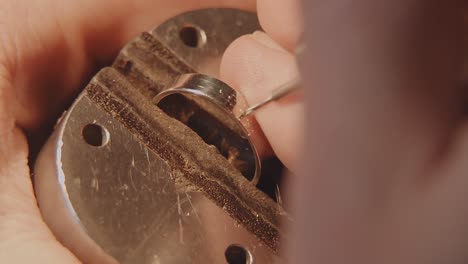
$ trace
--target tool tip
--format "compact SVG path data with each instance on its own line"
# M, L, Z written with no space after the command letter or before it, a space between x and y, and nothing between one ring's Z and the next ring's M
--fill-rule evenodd
M249 108L245 110L240 116L240 118L246 117L246 116L250 115L253 111L253 109L251 108Z
M252 114L254 112L258 109L270 102L270 100L267 100L263 102L255 105L248 108L241 114L240 118L245 117Z

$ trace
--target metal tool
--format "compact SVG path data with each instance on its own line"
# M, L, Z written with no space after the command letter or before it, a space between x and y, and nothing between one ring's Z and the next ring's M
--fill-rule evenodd
M301 78L298 76L293 79L283 84L276 88L272 91L271 95L261 102L254 105L246 109L238 118L242 118L250 115L259 109L268 104L272 102L277 101L286 96L301 88L302 83L301 82ZM295 55L298 56L302 54L306 50L306 45L303 41L299 41L295 50Z
M270 103L274 101L277 101L286 96L297 90L301 87L301 81L300 77L297 77L281 85L272 91L271 95L263 101L246 109L241 115L240 118L242 118L250 115L259 109Z
M243 165L248 159L232 158L241 145L248 157L255 157L250 146L237 143L244 135L228 125L233 119L218 110L205 112L222 121L213 126L208 116L194 105L185 103L202 97L185 97L187 93L181 94L182 88L198 91L203 88L211 87L208 91L226 93L227 97L215 97L217 109L234 106L233 96L228 89L214 79L218 75L221 56L230 43L242 35L261 29L255 14L233 9L203 9L182 14L170 19L150 32L143 33L123 48L112 65L98 72L58 122L53 133L35 162L34 175L34 187L42 217L60 242L85 263L116 264L142 264L253 263L257 264L280 263L279 242L285 233L280 225L288 222L288 216L281 206L254 185L256 170L255 161L249 163L252 170L243 170ZM213 80L203 75L191 75L183 82L175 82L178 78L194 73L211 75ZM167 91L165 95L156 106L154 98L163 91ZM234 148L233 155L224 155L221 150ZM215 135L217 140L207 141L209 135ZM219 129L220 133L209 134L213 128ZM196 129L201 124L205 124L205 130ZM217 99L227 98L226 105ZM168 113L178 113L177 119ZM193 112L200 115L193 119ZM214 82L208 86L206 80Z

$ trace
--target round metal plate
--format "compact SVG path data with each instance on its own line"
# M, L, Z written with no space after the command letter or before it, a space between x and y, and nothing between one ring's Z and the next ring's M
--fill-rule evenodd
M82 93L74 104L59 122L53 135L39 155L35 169L35 189L43 217L58 239L85 263L226 263L226 250L238 247L245 249L246 260L255 263L272 263L279 260L270 248L266 247L254 236L196 188L187 188L186 183L174 180L179 178L170 166L138 140L132 133L110 114L95 104L86 93ZM213 9L196 11L180 15L163 24L152 32L160 38L179 55L200 72L217 76L221 54L231 41L243 34L249 33L259 28L255 14L229 9ZM198 47L192 47L183 43L179 36L180 29L186 26L195 26L203 31L202 39L204 43Z

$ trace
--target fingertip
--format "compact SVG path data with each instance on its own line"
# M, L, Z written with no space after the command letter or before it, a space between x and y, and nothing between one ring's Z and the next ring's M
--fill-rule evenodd
M229 47L224 55L221 66L221 78L227 83L241 92L250 106L261 101L270 95L273 89L279 85L297 76L298 72L294 56L283 49L266 35L263 33L253 33L255 34L241 37L237 40ZM276 154L288 168L294 167L294 162L297 158L298 146L301 138L300 133L301 120L302 116L301 102L296 100L293 102L273 103L259 110L255 113L255 117L258 123ZM255 145L269 143L260 143L254 139Z
M265 32L261 31L256 31L252 34L246 36L252 38L253 40L259 42L257 43L262 44L266 47L274 50L286 52L286 50L279 44L275 41L268 35Z
M277 42L283 47L290 51L293 51L299 41L303 31L303 17L301 9L301 1L297 0L279 0L275 1L267 0L257 0L257 6L259 19L263 29Z
M221 64L220 73L221 79L239 92L248 105L252 104L252 93L249 94L248 89L243 89L250 86L247 84L255 81L251 79L260 78L253 72L252 72L250 67L252 54L250 53L253 43L253 38L249 35L245 35L234 41L225 52ZM258 152L262 158L271 156L273 152L270 145L257 121L253 115L244 117L240 120L246 128L250 135L250 137Z
M238 88L245 97L249 104L253 104L267 97L273 88L279 85L289 77L293 78L298 73L294 56L282 48L270 38L266 34L257 32L253 34L243 36L233 42L226 51L223 57L221 65L221 76L225 82L236 88ZM281 76L287 76L286 78Z

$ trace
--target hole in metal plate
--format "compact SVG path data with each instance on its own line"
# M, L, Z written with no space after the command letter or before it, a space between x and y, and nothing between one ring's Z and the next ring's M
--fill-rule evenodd
M193 48L197 48L201 47L205 44L206 44L207 39L205 31L204 31L200 28L194 25L186 25L181 28L179 32L179 36L182 42L187 46Z
M249 251L243 247L239 245L231 245L226 249L225 253L225 257L228 264L250 264L252 263L252 259L251 255Z
M98 124L86 124L82 129L82 136L85 141L87 144L95 147L99 147L103 146L107 144L109 140L109 133L106 128Z

